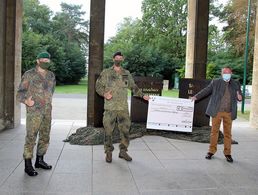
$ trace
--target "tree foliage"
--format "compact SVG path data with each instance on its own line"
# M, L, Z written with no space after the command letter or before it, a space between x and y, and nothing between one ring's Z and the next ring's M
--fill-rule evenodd
M82 77L84 77L86 73L86 57L88 49L88 22L83 19L84 12L81 11L81 6L77 5L71 5L63 3L61 5L62 11L55 14L45 5L41 5L38 0L24 0L23 26L22 49L22 73L35 66L36 55L40 52L46 50L51 54L51 60L53 64L51 70L56 74L57 84L70 84L78 83Z
M226 6L222 7L221 5L214 9L215 11L215 15L219 17L220 21L226 24L222 31L223 32L218 31L215 26L210 28L209 39L209 59L209 63L213 63L217 69L217 75L221 74L220 73L220 68L224 66L229 66L233 69L234 77L240 80L240 83L243 79L244 54L246 47L246 30L248 10L248 1L244 0L229 0ZM247 67L247 82L250 83L252 78L253 50L254 50L254 35L256 8L256 1L252 0L251 3L250 29L249 38L248 64Z
M248 10L248 1L244 0L230 0L228 4L225 7L223 11L220 16L221 21L223 21L227 23L223 30L225 34L225 40L229 45L231 48L236 54L237 55L241 56L244 54L246 38L246 26ZM253 48L254 33L255 27L255 21L256 9L255 2L257 1L252 0L251 12L250 23L250 41L251 51Z
M120 50L124 53L126 58L123 65L133 73L139 75L145 75L158 76L169 80L173 87L173 79L177 71L180 77L184 77L185 67L185 61L187 22L187 0L143 0L142 7L143 14L142 19L136 19L126 18L119 26L116 36L111 38L105 45L104 60L105 67L112 65L112 55L115 51ZM242 82L243 74L243 67L246 33L247 0L230 0L226 5L219 4L217 0L210 0L210 22L215 18L219 18L220 22L226 24L222 31L216 24L211 22L209 26L208 49L208 57L206 78L210 79L215 78L220 76L222 67L229 66L233 68L234 78L238 79ZM250 30L248 71L248 82L251 83L251 78L254 41L254 25L256 7L255 6L256 1L252 0L251 25Z
M122 51L125 55L124 67L136 75L151 76L155 76L170 80L170 84L172 87L174 79L173 78L176 72L176 68L180 67L184 63L185 59L186 29L187 24L186 20L187 12L187 0L144 0L142 6L143 17L140 19L125 18L123 22L120 25L116 36L112 38L105 44L104 61L105 66L110 66L112 63L112 54L118 50Z
M184 60L185 56L186 33L187 27L187 0L144 0L142 5L143 15L142 21L143 23L143 36L147 42L148 42L153 46L157 48L162 52L166 52L170 56L173 58L177 58L183 60Z

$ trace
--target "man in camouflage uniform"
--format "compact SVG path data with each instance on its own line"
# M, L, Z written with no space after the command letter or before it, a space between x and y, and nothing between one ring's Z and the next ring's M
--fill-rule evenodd
M56 82L55 81L55 76L52 72L48 70L50 63L50 54L46 52L41 52L43 53L38 54L36 67L31 69L24 73L17 94L17 99L22 103L26 104L26 135L23 155L25 162L25 172L30 176L35 176L38 174L33 167L31 160L33 156L33 150L36 143L37 135L39 135L37 147L37 156L35 164L36 168L50 169L53 167L45 162L43 158L47 150L49 144L51 124L52 98Z
M116 52L113 56L114 63L112 67L102 71L96 83L96 91L99 95L103 96L105 100L104 109L103 123L105 131L104 146L105 151L106 155L106 162L111 163L112 161L112 151L114 150L112 138L112 134L116 124L117 123L120 133L121 141L119 147L120 149L119 158L123 158L127 161L131 161L132 159L127 153L127 149L129 145L129 131L131 123L129 115L127 97L128 92L127 89L133 90L134 95L142 98L148 101L149 97L144 95L141 91L136 85L130 72L124 69L120 66L124 58L121 52Z

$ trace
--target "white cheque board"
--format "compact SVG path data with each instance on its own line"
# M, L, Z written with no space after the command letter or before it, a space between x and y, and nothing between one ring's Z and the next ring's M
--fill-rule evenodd
M164 130L175 131L188 132L192 132L193 117L194 109L194 102L189 99L175 98L164 97L158 96L150 96L149 105L148 105L147 128L150 129Z

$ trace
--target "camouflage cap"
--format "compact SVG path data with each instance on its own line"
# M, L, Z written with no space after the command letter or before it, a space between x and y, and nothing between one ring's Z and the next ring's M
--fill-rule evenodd
M37 55L37 59L43 58L47 58L50 59L50 54L47 52L42 52Z

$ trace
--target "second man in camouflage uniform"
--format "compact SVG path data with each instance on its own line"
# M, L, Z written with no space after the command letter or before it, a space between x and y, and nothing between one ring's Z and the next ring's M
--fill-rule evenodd
M127 97L128 92L127 89L133 90L134 95L142 98L148 101L149 97L144 95L141 91L136 85L130 72L122 68L121 64L124 58L121 52L116 52L113 56L114 63L112 67L102 71L96 83L96 90L99 95L103 96L105 100L104 109L103 123L105 131L104 147L106 155L106 162L111 163L112 161L112 151L114 150L112 138L112 134L116 124L117 123L120 132L121 142L119 146L120 150L119 157L124 159L127 161L131 161L132 159L127 153L127 149L129 145L129 131L131 123L129 115Z

